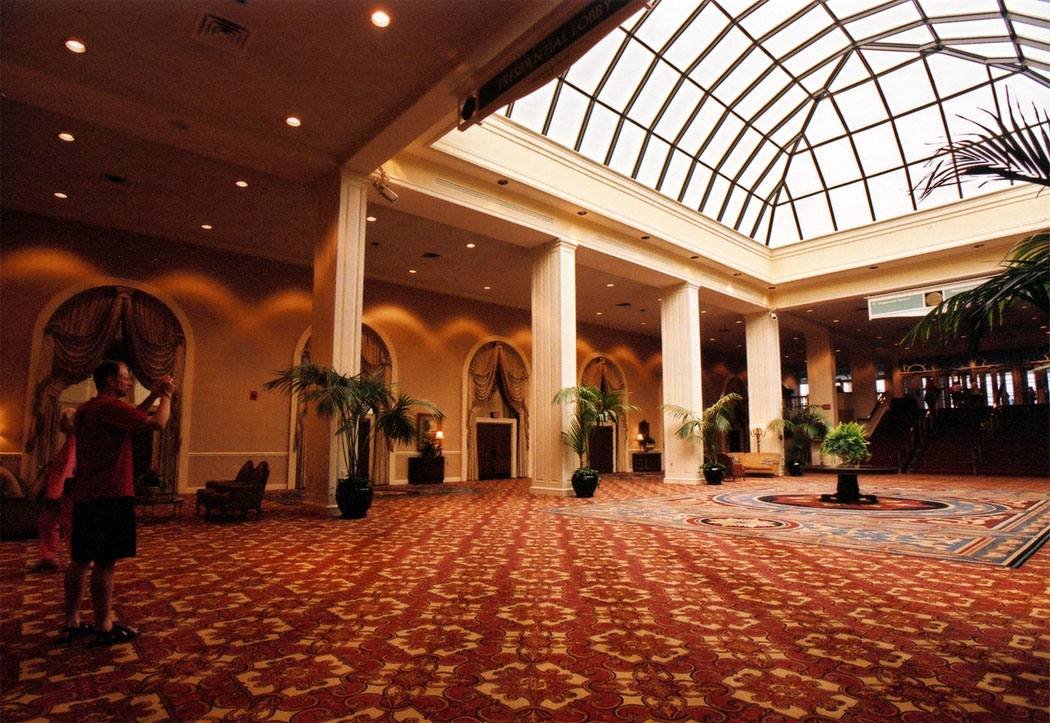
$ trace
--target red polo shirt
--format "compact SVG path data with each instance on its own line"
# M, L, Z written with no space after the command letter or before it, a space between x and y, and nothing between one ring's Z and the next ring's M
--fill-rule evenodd
M81 405L76 414L77 443L76 448L76 473L72 493L73 502L85 502L109 498L134 496L132 450L132 436L134 432L151 426L151 419L146 413L116 398L105 396L98 396Z

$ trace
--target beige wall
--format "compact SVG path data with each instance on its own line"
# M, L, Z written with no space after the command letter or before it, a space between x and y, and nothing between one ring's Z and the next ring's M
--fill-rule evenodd
M43 311L75 289L87 288L102 279L119 279L158 294L188 326L188 428L182 429L186 468L180 472L184 490L201 486L206 479L229 478L246 457L271 462L271 488L286 486L290 401L284 396L261 389L274 371L291 365L298 342L311 323L312 273L308 267L269 261L101 228L82 226L5 210L3 217L4 242L0 252L0 339L0 455L18 454L26 444L24 424L34 328ZM394 359L395 379L406 393L434 401L447 415L444 425L448 478L462 479L464 374L474 349L489 340L503 339L519 350L531 367L530 311L467 300L370 280L365 284L364 321L385 338ZM632 441L639 420L648 419L658 448L662 447L660 339L581 323L577 343L578 369L598 353L618 363L626 378L631 402L643 408L628 418ZM704 364L705 402L713 401L729 376L741 374L741 360L709 359ZM396 451L392 481L404 481L407 476L407 459L415 450L406 447Z
M310 269L105 229L64 223L5 210L2 220L4 239L0 255L0 339L0 452L19 452L25 447L25 420L33 329L43 310L59 295L68 296L70 289L87 287L100 278L118 279L159 294L188 325L187 334L192 340L187 375L193 380L183 407L190 410L190 427L181 431L188 465L180 474L189 487L201 486L206 479L231 477L246 457L271 463L271 485L284 486L287 448L288 401L260 389L273 370L289 365L296 342L311 319ZM251 390L259 390L258 401L249 401Z

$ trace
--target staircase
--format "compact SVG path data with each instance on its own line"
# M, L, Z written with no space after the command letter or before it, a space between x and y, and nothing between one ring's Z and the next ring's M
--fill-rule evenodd
M977 468L979 475L1030 476L1050 479L1050 406L1042 404L1003 407L997 412L994 432L982 446Z
M962 408L938 410L933 430L919 450L909 469L910 472L925 474L943 474L974 475L974 453L980 445L982 437L982 424L989 418L992 409L986 408Z
M901 455L908 447L911 436L911 431L922 419L924 412L913 398L906 397L892 399L888 410L879 422L877 427L869 439L871 458L864 464L876 467L898 467Z

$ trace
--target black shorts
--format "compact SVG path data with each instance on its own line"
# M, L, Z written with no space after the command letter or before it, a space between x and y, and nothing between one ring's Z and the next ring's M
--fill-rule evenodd
M134 497L121 497L74 504L71 537L71 558L77 561L97 561L104 562L136 556L136 539Z

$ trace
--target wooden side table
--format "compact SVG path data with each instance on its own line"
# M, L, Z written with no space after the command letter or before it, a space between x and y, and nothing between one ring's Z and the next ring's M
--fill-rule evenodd
M432 484L443 483L445 459L442 455L437 457L412 457L408 459L408 483L413 484Z
M636 473L649 472L660 472L662 469L662 457L661 453L655 452L636 452L632 454L632 471Z

